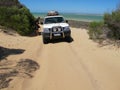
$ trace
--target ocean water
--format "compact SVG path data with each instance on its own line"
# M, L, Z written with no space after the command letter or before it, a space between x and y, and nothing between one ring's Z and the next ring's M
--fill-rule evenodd
M61 13L62 17L63 15L66 20L70 20L83 21L89 22L94 21L99 21L97 22L102 21L103 21L103 15L89 14L82 14L68 13ZM32 13L36 18L39 17L44 18L45 17L47 13Z

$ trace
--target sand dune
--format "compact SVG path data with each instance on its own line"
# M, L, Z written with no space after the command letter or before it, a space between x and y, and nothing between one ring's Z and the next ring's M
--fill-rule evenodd
M42 42L42 36L30 37L24 37L17 35L11 35L0 32L0 46L3 53L0 53L0 86L0 90L120 90L120 49L111 45L109 45L101 47L96 43L89 39L87 32L87 30L79 28L71 28L73 41L72 42L58 41L52 42L48 44L44 45Z

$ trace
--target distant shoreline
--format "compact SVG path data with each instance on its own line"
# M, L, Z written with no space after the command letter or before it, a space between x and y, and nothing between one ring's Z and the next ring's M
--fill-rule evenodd
M89 27L89 23L91 22L80 21L72 20L68 20L69 25L72 27L77 28L81 28L88 29Z
M77 28L81 28L88 29L89 27L89 23L91 22L82 21L70 20L68 20L68 22L71 28L72 27ZM43 18L41 18L40 22L43 22Z
M89 27L89 23L94 21L98 22L103 21L103 15L99 14L84 14L70 13L61 13L60 15L64 16L65 19L68 20L68 24L69 23L71 27L79 28L83 28L88 29ZM42 23L43 19L46 15L46 13L31 13L33 14L35 18L40 17L41 17L41 21Z
M84 14L70 13L62 13L59 15L65 16L63 17L67 20L77 21L86 22L98 21L96 22L103 21L103 15L99 14L101 15L97 14ZM39 17L44 18L46 15L46 13L32 13L34 17L37 17L35 18Z
M98 22L103 21L103 15L93 14L79 14L75 13L77 14L67 13L63 13L60 15L64 16L65 19L68 20L68 24L69 23L71 27L79 28L83 28L88 29L89 27L89 23L93 21L97 21ZM31 13L33 14L35 18L40 17L41 17L41 22L43 19L46 15L46 13Z

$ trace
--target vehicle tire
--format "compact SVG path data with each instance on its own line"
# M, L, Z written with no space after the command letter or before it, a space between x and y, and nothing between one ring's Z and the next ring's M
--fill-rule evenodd
M67 36L66 38L65 36L65 40L68 42L71 42L71 36Z
M44 34L43 37L43 43L46 44L48 43L48 39L44 37Z
M44 38L43 37L43 42L44 44L48 44L48 40Z

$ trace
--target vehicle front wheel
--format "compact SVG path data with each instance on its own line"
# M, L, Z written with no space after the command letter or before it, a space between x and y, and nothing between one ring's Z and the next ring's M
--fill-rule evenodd
M44 44L48 44L48 39L46 39L43 35L43 42Z
M47 39L43 37L43 43L46 44L48 43L48 40Z
M67 36L66 38L65 36L65 40L68 42L71 42L72 41L71 36Z

